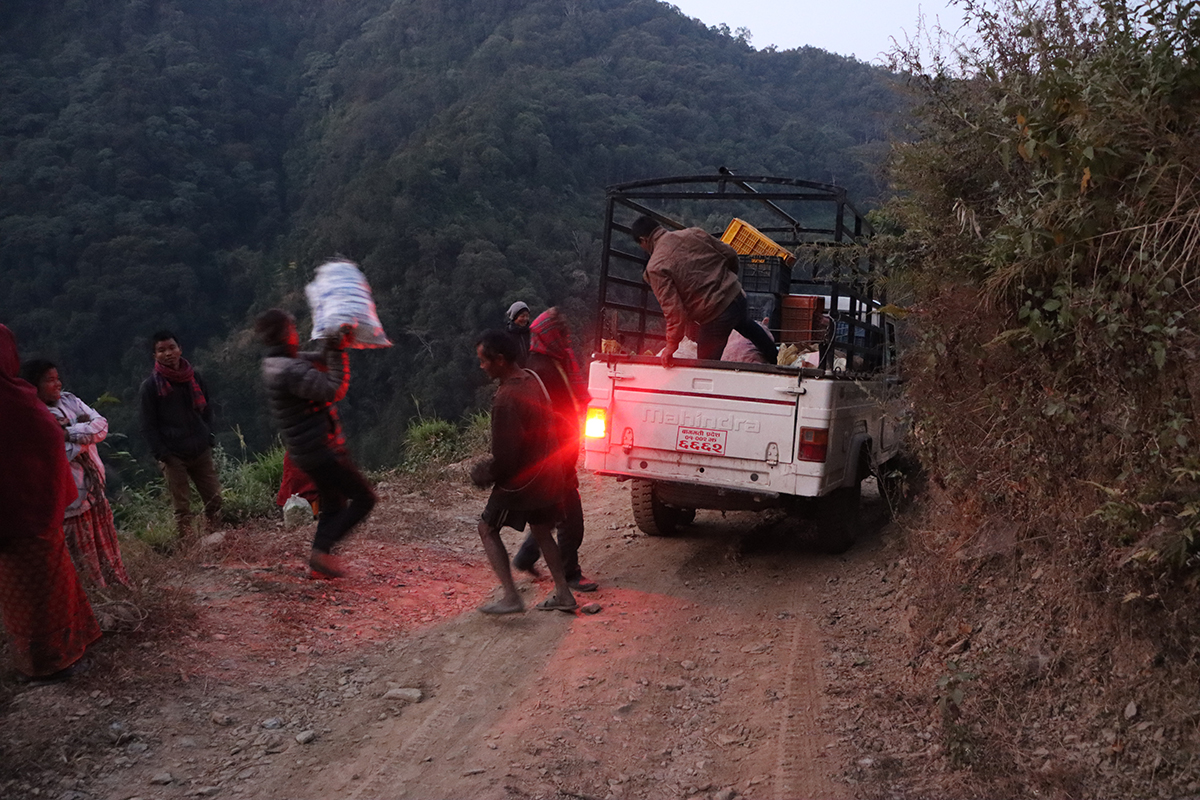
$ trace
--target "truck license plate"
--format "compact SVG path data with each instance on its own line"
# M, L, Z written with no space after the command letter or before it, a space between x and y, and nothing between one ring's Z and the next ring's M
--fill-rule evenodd
M723 455L725 451L727 432L722 430L714 430L683 427L678 427L676 450L707 453L718 455Z

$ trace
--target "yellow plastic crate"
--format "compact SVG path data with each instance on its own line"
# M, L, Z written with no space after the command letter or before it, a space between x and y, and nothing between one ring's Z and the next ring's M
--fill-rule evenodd
M790 267L796 260L794 255L774 242L751 225L740 219L734 218L730 223L720 239L729 245L740 254L745 255L779 256Z

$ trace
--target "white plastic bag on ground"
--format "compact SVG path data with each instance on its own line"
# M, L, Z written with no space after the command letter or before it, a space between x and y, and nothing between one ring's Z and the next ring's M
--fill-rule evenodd
M312 339L316 340L334 335L342 324L354 325L354 339L346 346L356 349L364 349L388 347L392 344L385 334L378 318L370 287L357 265L345 260L328 261L317 268L314 280L307 285L305 291L313 318Z
M284 504L283 509L284 524L287 529L294 529L313 521L313 509L307 500L297 494L292 494Z

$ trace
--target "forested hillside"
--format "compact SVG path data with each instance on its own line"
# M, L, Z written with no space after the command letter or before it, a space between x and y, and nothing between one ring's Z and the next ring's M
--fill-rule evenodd
M227 446L235 425L256 448L272 436L257 394L257 349L246 332L252 313L279 302L304 317L303 286L320 260L336 253L358 260L374 286L382 319L397 347L356 355L347 420L374 463L395 462L401 432L415 413L453 418L476 405L481 378L470 344L515 299L567 307L582 335L590 323L604 185L663 174L707 173L724 164L743 174L770 173L838 183L862 206L880 199L877 173L902 106L887 72L814 49L762 53L655 0L425 0L243 3L230 0L122 0L110 2L8 3L0 34L0 318L16 330L24 352L58 358L70 388L91 401L106 391L124 402L109 409L116 428L132 431L130 400L150 361L145 338L157 327L174 328L217 389Z

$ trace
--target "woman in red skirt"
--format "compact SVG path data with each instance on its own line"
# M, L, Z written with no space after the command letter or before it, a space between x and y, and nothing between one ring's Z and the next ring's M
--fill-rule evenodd
M0 568L0 615L8 632L13 659L18 671L30 679L55 679L69 676L89 645L102 635L68 552L63 535L64 511L77 494L64 449L65 434L30 384L17 377L19 362L15 337L7 327L0 325Z
M64 526L66 542L77 570L85 580L101 587L114 583L132 585L123 564L112 511L106 496L104 467L96 446L107 437L108 424L106 419L76 396L64 390L56 364L42 359L33 359L22 365L21 376L36 389L38 398L46 405L62 429L65 440L65 450L78 494L66 508Z

